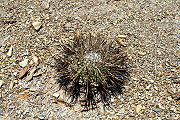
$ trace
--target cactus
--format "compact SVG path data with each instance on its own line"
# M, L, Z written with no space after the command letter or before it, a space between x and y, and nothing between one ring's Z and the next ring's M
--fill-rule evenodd
M124 48L120 46L116 45L116 41L110 40L106 40L103 36L99 34L95 36L89 33L76 32L72 42L62 45L63 52L63 57L59 61L59 78L57 81L61 89L65 90L70 97L72 104L80 100L84 103L83 105L88 108L92 107L97 104L98 101L102 101L105 105L109 105L111 97L116 96L122 94L122 88L124 84L129 78L127 63L127 58L124 52Z

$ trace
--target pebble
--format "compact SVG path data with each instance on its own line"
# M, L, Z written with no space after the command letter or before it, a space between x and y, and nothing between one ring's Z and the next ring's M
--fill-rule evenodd
M149 82L154 83L154 80L149 80Z
M149 84L146 88L146 90L149 90L151 86L151 84Z
M154 88L157 92L158 91L158 87L156 86L154 86Z
M38 31L39 31L42 25L42 23L37 21L35 22L32 23L32 24L35 30Z
M158 107L161 109L165 109L159 102Z
M3 85L4 81L2 80L0 80L0 87Z
M3 109L0 109L0 115L4 114L3 113Z
M161 112L163 110L159 108L153 108L153 111L157 112Z
M10 56L8 57L12 56L13 49L12 45L9 49L8 53L7 51L7 56Z
M146 109L140 104L138 106L137 104L135 111L136 109L137 114L138 113L143 109Z
M38 90L34 87L33 87L28 90L30 91L34 91Z
M53 97L59 98L57 97L59 97L59 93L53 93Z
M20 62L19 61L19 65L22 67L25 67L28 63L29 59L26 59Z
M129 36L125 35L119 35L116 37L123 38L127 38Z
M15 81L11 81L9 87L9 89L12 89L13 88L15 83L13 82Z
M170 101L174 100L172 98L172 97L169 96L168 99Z
M37 117L41 120L44 120L45 119L44 115L40 115Z
M121 109L120 109L118 113L123 114L125 113L125 109L123 108Z
M33 63L37 66L40 62L38 57L37 56L33 56L32 59Z
M138 51L138 54L143 56L147 53L144 52Z
M69 22L64 25L65 29L69 30L71 27L71 23Z
M43 1L42 3L42 7L45 9L48 9L50 6L48 1Z

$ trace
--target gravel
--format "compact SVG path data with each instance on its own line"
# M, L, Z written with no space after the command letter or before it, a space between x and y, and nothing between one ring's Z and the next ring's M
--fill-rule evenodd
M180 18L179 9L180 3L176 0L87 0L38 0L34 1L30 0L0 0L0 79L3 83L0 87L0 119L13 120L27 119L30 120L47 119L51 120L56 119L78 119L82 120L91 119L125 119L129 120L140 119L173 119L178 120L180 117L179 113L180 109L178 100L173 99L180 88L178 83L172 81L177 81L180 75L179 66L179 46L179 23ZM82 108L78 103L72 106L69 106L67 96L59 88L58 84L56 84L56 71L53 67L57 64L55 60L62 52L60 45L72 39L72 32L78 29L84 31L93 32L94 34L101 33L109 39L116 39L121 41L127 48L127 54L131 61L130 64L131 68L130 72L131 76L130 80L125 86L123 95L119 97L121 99L113 98L111 107L114 109L109 108L104 110L101 103L98 104L98 109L87 111L89 112L81 112ZM40 76L32 76L31 80L25 82L26 76L19 80L17 75L23 68L18 64L25 59L29 60L27 64L32 68L36 69L35 73L42 72ZM40 62L38 66L34 65L32 58L34 56L38 57ZM37 21L41 23L36 30L33 26L33 21ZM53 96L54 93L59 96L58 101Z

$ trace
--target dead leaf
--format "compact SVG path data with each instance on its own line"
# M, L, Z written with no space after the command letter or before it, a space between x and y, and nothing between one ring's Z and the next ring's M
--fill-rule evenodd
M173 94L172 93L172 98L176 100L180 100L180 91L178 92L177 92Z
M73 105L69 104L70 103L65 103L65 106L70 108L71 110L75 110L74 109Z
M53 100L57 103L65 103L65 101L61 99L55 99Z
M18 78L20 79L24 77L30 69L29 66L27 66L19 72Z
M32 95L27 92L25 92L25 93L18 96L18 98L25 99L31 96Z
M34 74L33 77L36 77L42 75L43 72L38 72Z
M66 105L64 106L71 108L69 109L74 110L74 107L70 104L65 102L64 100L60 99L54 99L55 103L62 103Z
M26 90L30 88L22 88L15 91L16 95L17 94Z
M25 81L27 81L27 82L31 80L32 79L35 72L37 68L35 66L32 70L31 68L30 74L26 77Z

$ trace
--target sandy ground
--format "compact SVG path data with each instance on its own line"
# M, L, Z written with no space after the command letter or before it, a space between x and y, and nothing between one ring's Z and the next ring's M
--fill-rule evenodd
M179 12L180 2L176 0L90 0L0 0L0 88L1 92L0 97L0 119L13 120L27 119L25 120L44 119L52 120L61 119L82 119L86 120L105 119L149 120L164 120L166 119L177 120L180 116L179 100L175 100L180 94L173 94L179 91L179 79L180 74L179 67L180 58L179 45L179 30L180 16ZM103 110L100 102L99 109L86 112L81 112L82 108L79 104L71 106L62 102L67 99L62 90L60 92L56 83L56 72L53 66L57 63L53 58L59 56L62 50L59 47L63 41L68 42L72 37L70 32L78 29L94 33L103 33L107 38L120 40L128 48L127 53L131 61L131 79L125 86L124 94L118 99L112 99L112 109ZM30 71L33 71L33 65L38 75L33 77L29 75L21 79L18 78L20 71L24 70L23 65L27 66L26 62L31 66ZM40 59L40 64L35 66L32 60L34 55ZM34 28L33 23L38 21L40 26L37 32ZM127 37L122 38L123 34Z

